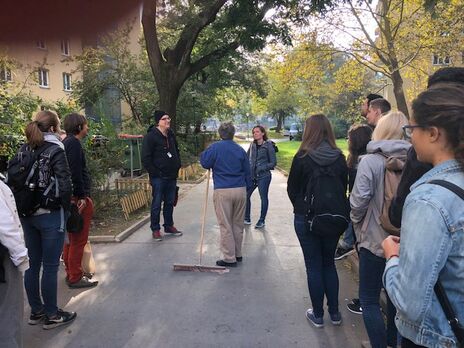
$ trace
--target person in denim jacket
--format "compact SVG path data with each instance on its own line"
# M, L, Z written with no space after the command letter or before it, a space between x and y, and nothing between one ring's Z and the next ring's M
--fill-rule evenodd
M438 179L448 181L460 187L464 187L464 86L452 83L442 84L438 83L419 95L412 105L413 113L409 126L404 127L405 134L410 136L420 162L431 163L434 167L420 178L411 188L411 193L407 196L402 217L401 246L399 237L388 236L382 244L387 262L383 277L383 282L388 293L397 310L396 325L403 338L402 347L458 347L457 340L446 318L443 310L434 292L434 285L440 280L460 323L464 321L464 202L456 194L445 188L428 182Z
M259 125L254 127L252 131L254 139L247 152L249 160L251 173L251 177L253 181L253 186L247 193L247 202L245 214L245 224L250 226L251 222L250 216L251 206L251 196L254 190L258 188L261 200L261 210L260 217L254 228L263 228L265 225L265 220L269 204L268 193L272 177L271 171L276 165L276 157L274 147L272 142L268 140L265 128Z

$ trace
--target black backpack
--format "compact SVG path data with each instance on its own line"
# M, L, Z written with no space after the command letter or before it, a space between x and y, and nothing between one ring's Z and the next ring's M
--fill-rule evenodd
M47 199L44 195L45 191L48 194L51 188L51 182L48 187L43 189L39 179L43 179L40 174L40 155L54 144L46 142L41 147L33 150L29 145L25 144L21 147L17 154L9 161L8 165L6 183L12 190L16 203L18 214L21 217L32 216L41 206L43 201ZM54 182L51 178L47 178L51 181Z
M346 196L346 192L340 179L334 164L327 166L319 166L311 160L313 169L307 185L305 197L304 199L307 204L307 221L311 232L323 236L339 236L344 232L348 225L349 221L349 204Z
M270 140L271 143L274 149L274 150L276 154L279 150L278 147L274 141Z

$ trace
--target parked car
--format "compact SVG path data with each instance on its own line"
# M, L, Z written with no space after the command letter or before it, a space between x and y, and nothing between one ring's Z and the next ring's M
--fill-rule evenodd
M296 123L294 123L290 125L289 129L285 129L284 133L283 134L284 136L288 136L289 138L289 140L293 140L296 136L297 134L301 132L300 127L300 125Z

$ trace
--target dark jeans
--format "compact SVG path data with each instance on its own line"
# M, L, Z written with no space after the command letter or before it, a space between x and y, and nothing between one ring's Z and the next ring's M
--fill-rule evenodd
M388 346L397 347L397 330L394 322L394 318L396 314L396 310L387 294L387 329L386 329L380 306L380 295L382 287L382 276L385 268L386 260L375 255L365 248L361 248L359 254L359 293L364 323L367 331L372 348L385 348Z
M261 200L261 212L259 220L264 222L267 214L269 204L268 195L269 188L271 180L271 175L265 177L257 179L254 183L252 189L247 192L247 198L245 214L245 219L250 221L251 201L251 196L255 189L258 188L259 193Z
M348 226L343 235L343 238L339 242L340 247L347 249L353 248L356 241L356 238L353 227L351 220Z
M339 310L338 305L339 281L334 259L334 254L338 240L338 236L320 236L309 232L309 227L303 215L295 215L294 220L294 227L303 252L306 267L308 287L315 317L323 317L324 313L323 305L324 295L327 297L328 311L332 314L338 313Z
M57 311L57 275L59 267L60 257L63 248L65 220L63 210L61 209L47 214L22 218L21 221L24 232L25 242L30 260L30 268L25 272L24 281L29 304L33 313L37 313L44 309L47 316L54 316ZM41 265L43 268L41 282L39 286Z
M152 191L151 218L151 223L150 227L152 231L160 230L160 221L161 203L164 202L163 207L163 214L164 222L163 226L166 228L174 225L173 218L173 207L175 197L176 189L176 179L151 178Z

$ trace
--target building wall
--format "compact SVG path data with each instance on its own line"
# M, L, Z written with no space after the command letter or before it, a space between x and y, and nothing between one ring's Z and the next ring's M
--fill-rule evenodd
M37 41L23 42L16 44L0 45L0 54L4 55L13 60L15 67L11 69L12 81L11 88L19 88L24 87L28 89L35 95L46 101L54 101L58 100L67 101L70 96L70 92L64 90L63 79L63 73L71 74L71 89L73 81L81 79L81 75L76 72L76 64L71 58L72 55L77 55L82 53L82 42L80 38L70 38L66 39L69 44L69 55L63 55L61 48L61 40L52 40L54 41L40 40L45 44L45 48L37 48ZM48 87L40 87L37 68L42 68L48 70Z

